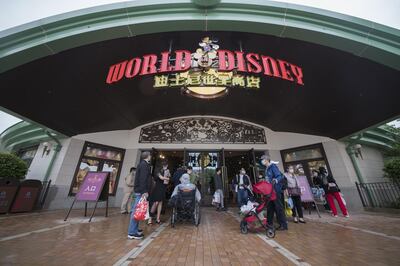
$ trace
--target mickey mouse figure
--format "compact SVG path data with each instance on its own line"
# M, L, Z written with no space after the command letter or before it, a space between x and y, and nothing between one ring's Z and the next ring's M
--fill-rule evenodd
M217 45L218 39L214 38L210 39L209 37L204 37L200 43L199 44L200 48L197 49L195 53L192 54L193 59L193 67L198 67L207 68L211 66L213 61L213 60L217 58L217 50L219 49L219 45Z

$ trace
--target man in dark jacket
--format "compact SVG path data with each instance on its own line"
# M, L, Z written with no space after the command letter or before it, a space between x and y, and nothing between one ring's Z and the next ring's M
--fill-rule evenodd
M269 225L272 226L273 224L273 216L276 211L277 219L280 225L277 230L288 230L288 225L285 213L284 212L282 203L283 199L282 186L282 181L284 177L275 163L272 163L270 157L264 154L261 158L261 163L266 166L266 172L265 170L266 180L273 185L277 196L276 200L268 202L267 209L267 220Z
M249 197L249 190L251 186L251 182L249 177L246 173L246 170L242 167L239 173L239 174L235 176L234 181L235 190L237 194L237 203L240 210L241 206L245 205L248 203Z
M128 239L141 239L144 237L142 232L139 228L139 221L134 220L134 215L136 206L142 197L146 199L148 198L152 183L150 162L151 160L151 152L146 151L141 154L141 161L137 167L134 184L135 200L134 204L132 206L132 212L129 226L128 231Z
M180 184L180 179L185 172L186 174L186 167L182 166L180 166L173 175L172 180L174 188L178 185Z
M217 168L216 170L216 174L214 178L215 193L220 195L219 196L220 202L218 208L217 206L217 211L226 211L226 209L224 206L224 198L223 187L222 172L220 168Z

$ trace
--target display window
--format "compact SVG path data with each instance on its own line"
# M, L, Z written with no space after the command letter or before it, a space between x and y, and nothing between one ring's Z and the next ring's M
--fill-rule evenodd
M88 142L85 142L75 173L74 177L72 181L70 190L69 195L75 195L79 190L80 186L83 182L84 178L89 171L110 172L109 194L113 197L116 193L117 187L125 151L124 149Z
M313 186L312 173L313 169L318 171L320 167L324 167L328 173L332 173L331 172L322 144L316 144L312 145L285 150L281 150L281 155L283 159L283 163L285 170L290 166L293 166L296 174L300 176L306 176L311 186Z

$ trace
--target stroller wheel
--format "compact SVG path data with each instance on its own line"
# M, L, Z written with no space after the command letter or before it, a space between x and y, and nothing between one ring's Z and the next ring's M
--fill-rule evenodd
M267 233L266 234L268 238L274 238L275 236L275 230L271 228L269 228L268 230L267 228Z
M240 229L242 234L246 234L248 233L248 229L247 222L243 221L241 221L240 225Z

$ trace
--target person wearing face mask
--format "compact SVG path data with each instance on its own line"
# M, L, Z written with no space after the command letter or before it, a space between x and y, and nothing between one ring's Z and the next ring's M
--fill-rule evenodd
M237 194L237 200L239 209L242 206L247 204L249 196L248 191L249 188L250 190L251 183L250 179L246 172L244 168L241 168L239 175L236 175L235 180L234 179L235 190Z
M320 176L318 170L313 169L312 172L312 178L314 186L321 187L322 187L322 179L321 181Z
M292 198L293 204L292 215L295 223L305 223L303 216L302 206L301 201L301 190L299 186L297 176L295 173L294 168L293 166L289 166L286 173L284 174L287 180L287 190L288 196Z
M270 157L264 154L261 158L261 162L266 168L265 174L267 182L272 183L277 196L276 200L269 202L267 206L267 221L270 226L273 226L273 219L274 213L276 213L278 222L281 225L276 229L281 231L288 230L288 226L286 216L283 209L282 199L283 195L282 190L282 184L284 177L277 166L276 163L272 163Z
M151 168L150 164L151 160L151 153L148 151L144 151L141 155L141 161L137 167L135 175L134 186L135 200L132 204L130 221L128 231L128 239L134 239L139 240L144 237L143 230L139 229L139 221L134 219L134 215L136 207L141 198L147 199L152 185L151 178Z

